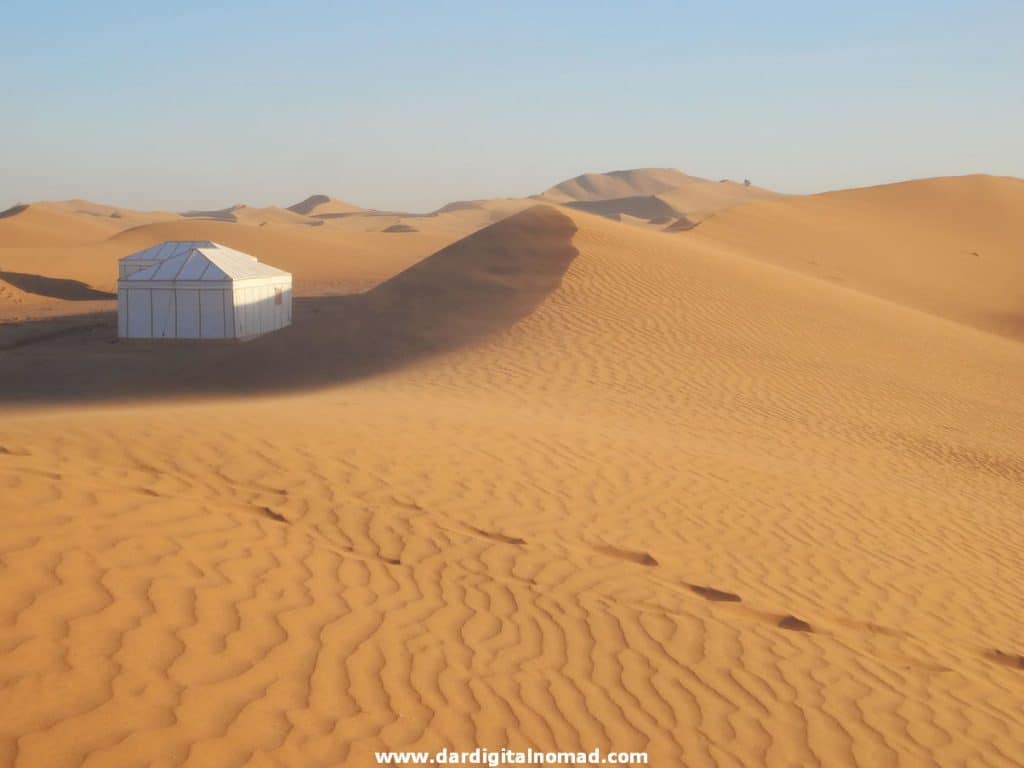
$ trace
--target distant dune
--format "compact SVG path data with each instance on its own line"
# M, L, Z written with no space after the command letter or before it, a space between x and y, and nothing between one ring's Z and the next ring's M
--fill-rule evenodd
M76 215L56 205L45 203L17 206L7 211L0 218L0 248L62 246L103 241L122 228L116 220L84 215Z
M719 213L686 236L734 246L748 256L989 331L1024 339L1024 187L1023 180L989 176L969 176L931 179L761 202Z
M312 216L328 214L349 214L364 211L359 207L321 194L317 194L309 197L300 202L288 207L288 210L305 216Z
M587 173L560 183L542 193L538 197L547 201L559 203L585 202L651 195L670 190L694 179L675 169L663 168L647 168L641 169L615 171L604 173Z
M752 185L746 185L729 180L715 181L695 180L658 194L656 198L678 214L686 216L691 221L700 221L714 214L753 201L780 197L779 193Z
M608 200L576 201L566 203L569 207L610 218L619 219L624 215L660 223L664 223L681 212L654 195L617 198Z
M13 217L23 212L29 208L28 204L16 204L0 212L0 219Z
M741 184L727 180L713 181L687 175L673 169L640 169L632 171L618 171L600 174L586 174L561 183L541 194L537 198L618 220L659 228L679 220L692 224L720 211L754 200L778 197L777 193L748 184ZM675 231L682 227L674 224L669 228Z
M460 221L469 226L483 226L497 221L533 206L537 201L531 198L497 198L493 199L462 201L454 201L425 216L430 219L445 218L454 221Z
M1020 332L1024 180L979 176L934 179L792 198L658 170L578 181L560 201L482 200L414 218L381 212L330 218L311 228L304 212L240 208L234 223L118 210L128 221L36 203L0 219L0 305L21 319L0 325L0 614L1 620L0 766L240 765L337 766L372 764L375 749L647 750L651 766L1015 766L1024 752L1021 503L1024 493L1024 344ZM293 326L245 344L118 342L110 291L117 257L165 239L216 239L295 273L297 296ZM637 218L654 197L674 212ZM633 199L632 213L589 204ZM418 232L385 233L407 217Z
M183 212L182 216L188 218L208 219L213 220L229 222L233 222L237 220L236 212L245 207L244 205L234 205L223 209L211 210L206 211L200 210L195 210Z

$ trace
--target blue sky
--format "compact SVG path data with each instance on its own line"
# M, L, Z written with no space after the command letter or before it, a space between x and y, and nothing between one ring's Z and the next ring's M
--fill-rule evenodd
M533 193L581 172L668 165L710 178L746 178L786 192L807 192L926 176L979 172L1024 176L1024 2L888 2L390 3L228 3L0 2L0 119L0 208L21 201L78 197L140 208L220 207L238 202L286 205L319 191L379 209L429 210L451 200Z

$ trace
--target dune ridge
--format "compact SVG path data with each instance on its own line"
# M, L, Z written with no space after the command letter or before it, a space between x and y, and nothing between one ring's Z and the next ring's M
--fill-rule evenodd
M587 173L559 183L537 196L545 201L558 203L573 202L587 202L656 194L660 192L664 192L689 182L695 178L671 168L644 168L598 173Z
M538 195L537 199L600 215L614 220L671 231L686 230L711 215L748 202L779 197L778 193L746 183L741 184L725 179L717 182L684 174L674 169L638 169L630 171L616 171L600 174L586 174L561 183Z
M287 210L306 216L315 216L327 214L348 214L361 212L366 210L357 206L331 197L323 194L314 194L295 204L288 206Z

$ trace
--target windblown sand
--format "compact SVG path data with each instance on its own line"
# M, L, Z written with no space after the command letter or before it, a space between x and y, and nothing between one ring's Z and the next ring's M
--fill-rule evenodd
M79 222L66 212L30 209L0 222L0 237L24 214L34 213L0 249L0 268L112 290L116 256L169 237L214 237L291 270L307 297L377 284L363 299L300 299L293 328L246 345L216 347L109 344L109 326L0 349L0 680L0 764L16 766L370 766L378 749L498 748L648 750L653 766L1020 766L1024 757L1024 348L1006 315L1023 309L1019 229L1024 182L969 177L748 204L718 214L687 233L647 231L567 206L500 204L505 220L485 227L486 204L415 222L416 232L388 233L332 219L322 226L168 220L133 229L54 231L44 222ZM79 302L27 293L39 317L73 313ZM964 202L951 220L943 205L950 195Z

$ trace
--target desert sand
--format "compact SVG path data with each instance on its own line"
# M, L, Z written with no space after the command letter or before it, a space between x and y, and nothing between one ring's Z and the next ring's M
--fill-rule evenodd
M379 749L497 748L647 750L654 766L1021 766L1024 753L1024 403L1022 180L985 177L937 179L795 197L657 170L570 181L532 199L461 202L427 215L367 211L329 199L275 210L233 208L233 220L41 202L0 217L0 392L0 671L0 766L364 766ZM246 344L117 343L112 311L117 258L159 240L213 238L295 273L294 326ZM650 197L674 203L671 221L693 214L690 227L583 205Z
M585 174L561 183L536 196L537 200L557 203L624 222L673 231L687 230L711 215L747 202L778 197L777 193L747 183L743 184L727 179L716 181L688 175L674 169L637 169L599 174Z

